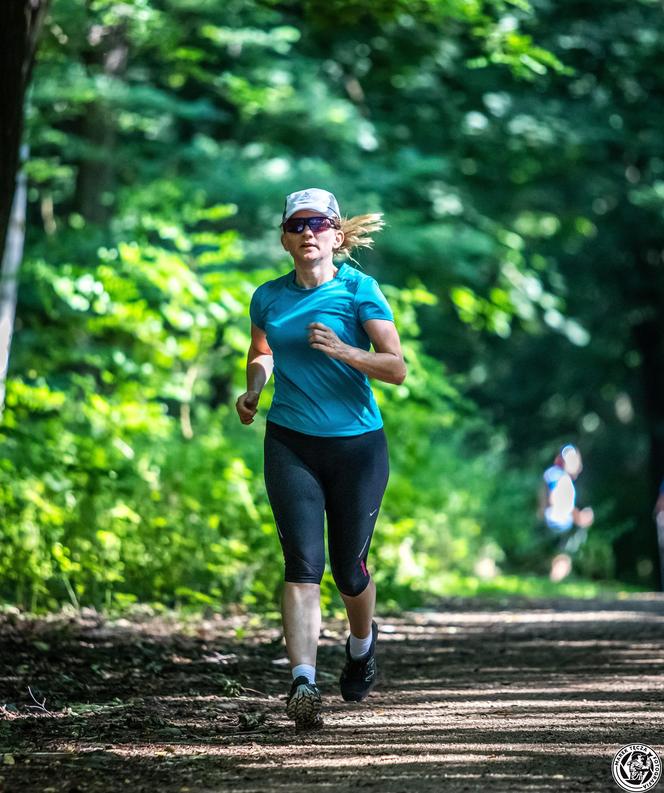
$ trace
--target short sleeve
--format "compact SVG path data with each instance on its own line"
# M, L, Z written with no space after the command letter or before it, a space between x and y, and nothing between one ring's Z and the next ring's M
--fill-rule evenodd
M562 469L556 466L552 466L545 471L543 478L549 490L554 490L558 484L564 473Z
M251 299L249 311L252 323L262 330L265 330L262 301L261 294L263 290L259 287L253 294Z
M364 322L368 320L379 319L394 321L393 313L385 297L381 291L375 279L370 277L362 278L355 297L355 309L360 322Z

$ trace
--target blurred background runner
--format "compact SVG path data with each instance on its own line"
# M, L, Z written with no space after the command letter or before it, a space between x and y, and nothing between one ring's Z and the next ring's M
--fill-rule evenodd
M552 466L545 471L543 476L544 484L541 491L540 511L546 527L549 539L553 541L554 553L550 570L550 579L555 582L561 581L570 574L572 567L572 558L586 540L588 527L592 525L594 518L593 510L589 507L580 510L576 505L576 489L574 483L583 468L581 453L573 444L566 444L558 453Z

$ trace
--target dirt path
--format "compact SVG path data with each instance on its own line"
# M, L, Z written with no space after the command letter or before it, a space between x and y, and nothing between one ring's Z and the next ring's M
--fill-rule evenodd
M194 793L233 790L241 793L378 790L384 793L483 791L617 791L610 774L611 757L626 743L646 743L661 755L664 745L664 596L645 595L622 600L586 601L442 601L432 610L380 618L379 666L383 682L364 705L345 705L337 694L336 681L343 658L343 625L327 623L319 656L319 682L325 698L326 726L316 734L296 735L282 710L290 677L278 628L255 626L245 618L200 620L176 623L165 618L108 622L95 613L33 621L12 613L0 616L0 778L0 790L15 793L78 793L119 790ZM28 694L28 685L46 711L40 710Z

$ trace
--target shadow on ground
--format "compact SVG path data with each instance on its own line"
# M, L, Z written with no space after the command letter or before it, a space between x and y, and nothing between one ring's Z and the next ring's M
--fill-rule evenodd
M611 777L611 758L625 743L646 743L661 754L664 743L664 596L644 595L615 601L442 600L431 610L380 619L380 686L364 705L347 705L337 696L336 679L343 660L344 625L327 623L319 654L319 681L326 703L326 726L316 733L296 734L283 714L284 698L290 679L279 628L259 626L242 617L181 622L166 617L108 621L93 612L39 620L8 612L0 616L0 752L2 759L0 790L48 793L98 791L301 791L305 785L336 792L375 787L385 793L432 791L618 791Z

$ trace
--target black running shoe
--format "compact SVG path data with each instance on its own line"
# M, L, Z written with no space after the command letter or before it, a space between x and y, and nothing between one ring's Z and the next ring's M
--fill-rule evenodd
M346 644L346 662L340 677L340 687L343 700L359 702L363 700L369 693L377 682L377 669L375 651L378 628L376 623L372 620L372 639L370 649L366 655L358 659L353 659L350 654L350 638Z
M295 721L296 729L312 729L323 726L323 720L321 714L322 702L320 692L317 686L313 683L308 682L307 677L301 676L293 681L287 700L286 709L288 717Z

